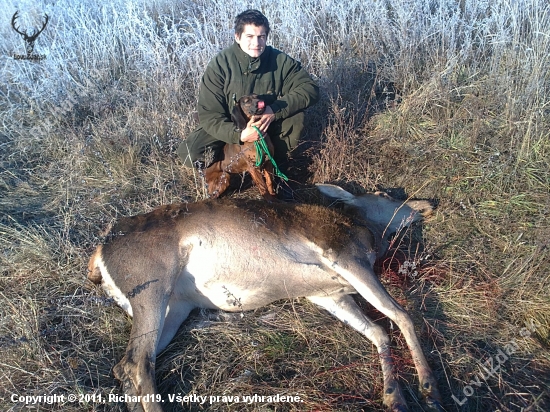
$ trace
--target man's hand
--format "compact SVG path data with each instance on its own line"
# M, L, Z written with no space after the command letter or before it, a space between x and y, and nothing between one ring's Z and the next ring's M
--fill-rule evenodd
M275 119L275 115L273 111L270 106L267 106L263 114L257 116L253 116L249 121L246 128L241 132L241 138L240 138L242 142L253 142L259 139L259 136L257 132L253 127L254 126L258 128L261 133L266 133L269 126Z
M252 125L255 126L259 128L262 133L266 133L269 126L275 119L275 115L273 111L269 105L265 109L263 114L259 116L254 116L257 120L258 121Z

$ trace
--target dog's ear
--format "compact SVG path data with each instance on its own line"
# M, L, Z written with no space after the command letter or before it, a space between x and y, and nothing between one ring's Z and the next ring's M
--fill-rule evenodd
M243 112L239 104L237 103L236 103L233 108L231 115L231 118L234 124L237 131L241 131L245 129L247 125L248 121Z

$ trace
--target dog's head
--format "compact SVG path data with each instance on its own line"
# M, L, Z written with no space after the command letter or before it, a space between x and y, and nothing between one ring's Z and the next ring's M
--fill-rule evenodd
M264 101L257 96L259 95L253 94L243 96L236 102L231 114L231 118L237 130L241 131L245 129L248 122L252 116L259 115L263 114L266 106Z

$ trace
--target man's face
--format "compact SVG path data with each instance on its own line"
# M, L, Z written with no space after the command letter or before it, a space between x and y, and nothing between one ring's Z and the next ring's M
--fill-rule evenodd
M235 33L235 40L240 46L243 51L247 54L253 58L257 58L262 54L265 49L267 37L266 31L265 27L261 26L257 26L250 24L244 26L243 33L239 36Z

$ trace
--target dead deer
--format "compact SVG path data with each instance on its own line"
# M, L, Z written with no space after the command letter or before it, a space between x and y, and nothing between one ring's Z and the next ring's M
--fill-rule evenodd
M229 174L249 172L260 193L266 200L273 201L275 194L272 181L273 171L273 166L269 160L262 158L260 166L256 166L257 160L256 148L253 142L248 142L241 144L225 144L223 152L223 158L208 166L204 171L209 197L219 197L229 186ZM231 117L237 131L243 131L251 117L263 114L266 106L264 101L255 94L249 94L241 97L235 104ZM274 147L268 135L262 134L272 157L274 151Z
M376 194L353 195L337 186L318 185L322 193L344 203L349 210L343 212L320 206L282 203L269 204L260 200L228 199L162 206L149 213L122 219L112 227L105 243L97 247L89 262L89 279L95 283L101 283L104 289L134 320L125 357L114 367L114 375L122 382L125 393L132 399L158 399L155 377L155 361L157 354L167 346L184 320L194 308L222 309L230 312L252 310L281 299L303 297L324 308L337 318L359 331L376 345L381 363L384 387L383 402L392 411L407 411L406 401L394 372L389 337L382 327L376 324L365 315L350 295L358 293L399 327L408 345L419 376L420 390L428 407L442 412L440 396L434 376L423 353L410 316L389 294L374 273L373 264L389 248L389 235L432 212L432 208L427 201L398 202L387 196ZM161 404L153 402L130 402L130 410L162 411Z

